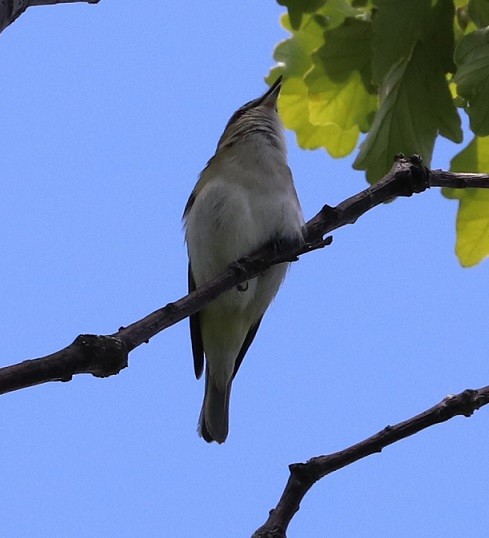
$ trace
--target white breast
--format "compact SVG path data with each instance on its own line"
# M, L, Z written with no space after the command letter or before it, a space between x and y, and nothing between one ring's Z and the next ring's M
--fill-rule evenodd
M301 235L304 222L293 184L290 171L282 158L278 159L274 152L252 151L247 147L246 156L253 155L252 159L243 156L243 151L233 151L230 157L211 164L206 171L206 181L204 186L199 192L187 218L186 240L195 280L197 285L204 283L226 268L232 261L251 254L259 248L272 240L284 237L296 237ZM208 179L209 174L213 175L212 179Z

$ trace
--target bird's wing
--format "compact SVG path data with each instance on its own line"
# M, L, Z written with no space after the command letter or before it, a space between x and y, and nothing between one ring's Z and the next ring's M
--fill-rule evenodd
M192 349L194 364L194 371L197 379L199 379L203 373L204 363L204 354L201 331L200 328L200 319L199 312L189 316L190 326L190 330ZM189 293L195 290L196 288L190 264L188 265L188 289Z
M191 193L184 209L183 219L186 220L199 194L208 183L214 179L215 173L209 173L209 168L214 162L214 168L215 170L215 165L219 163L219 159L214 155L207 163L206 167L203 169L195 186Z
M241 348L239 352L235 363L233 375L233 380L236 375L243 360L245 355L247 352L255 337L261 322L263 315L255 324L251 326L245 338Z

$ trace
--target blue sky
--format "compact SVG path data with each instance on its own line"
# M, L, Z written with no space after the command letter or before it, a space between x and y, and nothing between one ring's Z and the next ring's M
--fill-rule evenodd
M69 383L52 383L2 396L0 459L2 463L0 502L2 534L9 537L250 536L277 502L287 478L287 464L343 448L435 404L448 394L488 384L487 349L488 264L463 271L454 255L456 202L446 200L435 190L374 209L355 224L335 232L333 245L294 264L280 293L267 314L233 388L230 435L224 446L206 445L195 433L204 385L194 380L187 321L174 326L131 354L129 368L106 380L81 375ZM2 34L2 180L0 184L0 278L4 365L50 353L70 343L80 333L110 333L185 294L187 263L180 218L187 198L233 110L263 92L274 46L286 36L278 21L282 8L273 2L138 2L101 0L99 5L79 4L32 8ZM310 491L290 527L289 536L380 537L442 537L482 534L487 527L489 412L483 409L470 419L459 418L402 442L326 478ZM364 175L351 169L352 158L334 162L324 151L308 152L296 148L294 134L288 133L289 158L306 218L313 216L325 202L334 205L365 187ZM443 142L437 146L433 167L447 168L457 146Z

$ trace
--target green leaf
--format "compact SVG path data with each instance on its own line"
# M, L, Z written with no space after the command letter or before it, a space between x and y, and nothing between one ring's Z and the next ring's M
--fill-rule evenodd
M301 30L294 32L293 37L278 44L274 53L274 59L282 65L286 77L302 77L312 65L311 53L323 43L323 28L312 16L305 16ZM288 17L284 16L282 19L283 26L287 29L291 29Z
M376 0L378 10L373 20L374 31L372 65L373 79L374 83L380 86L389 71L402 60L410 56L419 38L421 27L421 21L430 7L430 0Z
M278 44L274 53L275 60L283 65L283 70L286 77L303 75L312 67L312 53L324 44L324 34L325 28L331 30L341 25L348 16L355 16L358 12L345 0L328 0L322 7L312 14L303 14L301 28L294 31L289 15L282 16L281 22L284 28L292 32L292 37Z
M371 23L353 19L346 19L342 26L325 32L325 44L313 54L314 67L306 74L306 83L309 89L310 105L310 121L315 125L334 123L343 130L351 130L354 126L359 131L367 131L377 107L377 97L375 88L371 85L370 54L372 31Z
M470 118L471 127L474 133L480 136L489 136L489 29L487 28L470 33L461 40L455 51L455 61L459 68L453 80L457 85L458 94L469 102L466 110Z
M302 21L303 15L313 13L325 4L326 0L277 0L277 4L287 7L290 22L293 29L296 30L300 28Z
M454 35L453 31L454 7L451 1L441 0L375 0L378 10L373 20L374 30L372 66L374 84L381 85L388 72L400 61L409 57L419 40L425 45L435 64L444 72L453 72L454 66L452 57L454 48Z
M457 234L456 247L456 253L462 266L467 267L473 266L479 263L485 258L489 256L489 189L444 189L443 193L448 198L459 200L459 206L456 225ZM475 137L465 149L455 156L451 163L451 170L455 172L477 172L486 173L489 169L489 137Z
M280 67L273 69L267 78L268 82L276 79L277 75L274 71L278 69L283 70L286 76L282 85L278 103L280 116L285 127L294 130L296 134L298 145L303 148L316 149L323 146L328 137L332 136L331 130L326 130L322 127L315 127L309 122L308 99L307 88L303 80L305 74L312 64L311 53L322 44L324 29L316 17L305 15L301 29L293 33L293 37L279 44L275 49L274 56ZM283 16L282 23L286 29L291 30L291 24L288 16Z
M296 131L299 145L312 149L323 146L335 157L344 156L356 147L360 133L370 131L355 162L355 167L367 170L367 177L372 181L382 176L389 169L394 155L401 152L420 153L429 164L436 135L441 134L455 141L462 140L460 121L449 90L446 74L453 71L454 28L454 0L330 0L320 3L279 0L300 15L300 28L285 17L282 24L292 32L292 38L278 45L275 55L285 80L279 101L279 107L284 124ZM376 95L377 88L372 84L372 79L380 85L380 95Z
M373 0L352 0L352 2L351 3L354 8L366 8L370 9L372 6Z
M460 121L447 86L446 73L454 70L452 55L454 47L454 2L442 0L376 0L377 11L373 20L374 31L372 65L373 81L380 86L380 106L368 135L362 146L354 164L355 168L366 169L368 181L375 181L384 175L390 168L394 155L401 152L408 154L419 153L428 164L431 159L435 138L439 134L458 142L462 139Z
M463 195L459 197L460 201L456 224L457 234L456 249L456 253L462 266L469 267L476 265L489 255L489 191L486 189L464 189Z
M475 24L480 28L485 27L489 25L489 0L470 0L468 6L468 12L470 17Z
M348 0L277 0L278 4L288 7L288 18L290 25L290 30L295 32L299 30L303 24L303 20L307 20L307 15L312 15L321 18L324 26L331 28L340 25L346 17L357 15L357 10L353 8Z
M299 147L307 149L316 149L320 147L327 148L330 153L335 156L345 155L352 152L358 139L358 129L342 130L336 125L332 123L325 125L314 125L307 120L309 113L309 103L307 86L302 78L288 78L283 82L279 100L279 112L285 127L295 131Z
M455 47L454 28L454 24L455 10L452 1L442 0L431 0L432 6L422 24L422 31L420 36L420 40L426 47L437 66L445 73L454 73L456 68L453 57Z
M418 153L429 166L436 135L440 133L457 142L462 140L460 120L455 108L443 73L433 64L432 57L424 44L419 42L410 57L399 62L394 66L385 78L380 92L380 107L375 117L371 128L353 165L357 169L367 170L367 179L371 182L377 181L390 169L394 155L402 152L408 155Z
M284 73L285 78L279 100L279 109L282 120L286 128L295 130L299 146L312 150L323 146L331 155L338 157L346 155L355 149L359 134L359 129L358 125L351 124L341 127L329 121L311 121L315 114L311 111L315 104L317 96L308 91L304 78L313 65L312 54L324 44L325 27L328 31L343 24L347 15L356 12L345 0L329 0L323 7L313 14L303 14L301 28L293 33L293 37L279 44L275 50L274 57L279 64L269 75L268 80L275 80L277 68ZM292 31L290 19L286 15L282 20L283 27Z
M450 170L454 172L464 172L483 173L487 174L489 170L489 137L474 137L474 139L460 152L452 159ZM456 192L463 193L465 189L456 189Z

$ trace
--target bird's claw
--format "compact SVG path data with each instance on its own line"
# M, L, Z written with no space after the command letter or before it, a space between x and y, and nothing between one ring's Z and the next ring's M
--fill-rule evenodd
M251 258L247 257L244 257L229 264L229 268L233 269L240 274L247 277L247 271L245 267L244 268L244 263L249 262ZM244 282L237 284L236 289L241 292L244 292L248 290L248 281L244 281Z

